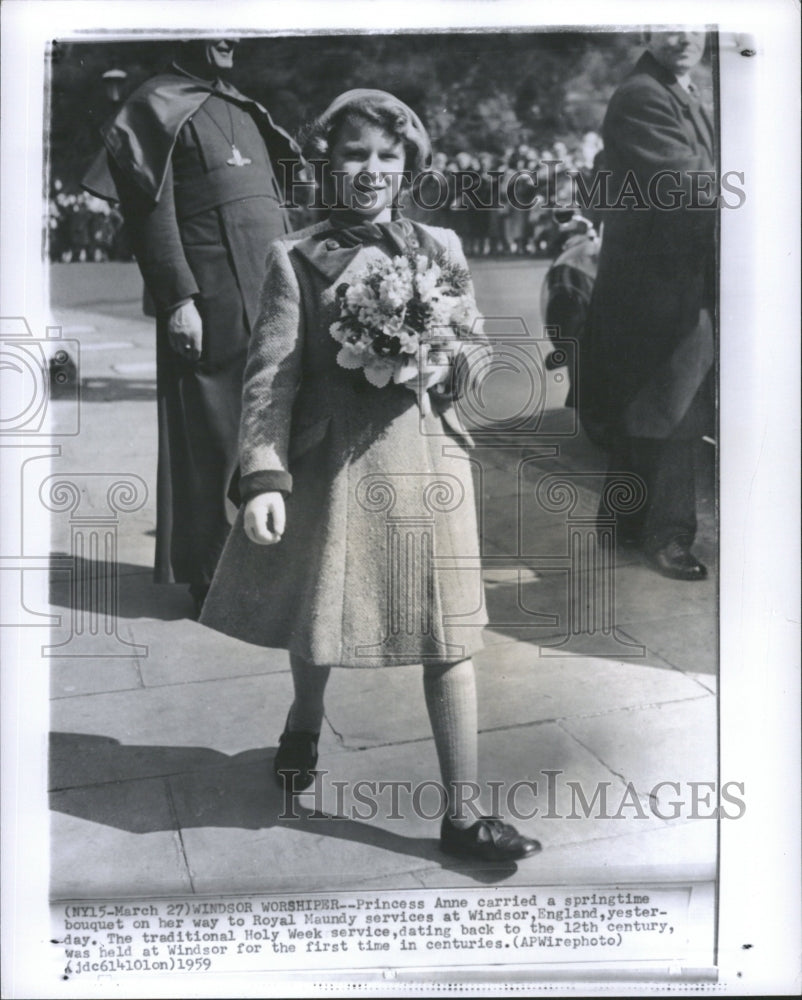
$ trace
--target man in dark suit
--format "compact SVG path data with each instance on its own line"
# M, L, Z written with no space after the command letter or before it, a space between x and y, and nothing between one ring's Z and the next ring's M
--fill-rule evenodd
M157 315L157 363L159 438L156 565L156 582L188 582L198 613L229 530L226 494L235 468L242 379L250 331L256 319L267 249L271 241L289 230L282 191L276 175L299 157L297 147L260 104L244 96L222 77L233 64L234 39L217 39L182 43L168 71L145 82L103 129L105 152L84 180L84 187L121 203L132 246Z
M712 428L713 395L716 210L711 172L716 168L714 125L701 101L689 74L704 54L704 32L672 31L653 35L643 56L610 100L603 127L606 166L611 170L609 193L614 206L604 213L604 231L597 278L590 308L588 337L579 359L579 409L588 435L609 450L608 484L620 470L636 473L646 486L646 502L635 512L618 518L619 541L641 547L650 565L665 576L683 580L704 580L707 570L690 551L697 530L694 467L695 442ZM611 514L601 502L600 518Z

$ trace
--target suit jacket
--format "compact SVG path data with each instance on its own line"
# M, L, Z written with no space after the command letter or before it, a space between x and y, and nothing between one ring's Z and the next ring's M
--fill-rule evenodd
M693 172L715 170L716 156L713 124L706 111L647 51L612 97L603 124L606 163L611 172L609 192L614 203L622 189L634 195L606 212L598 272L590 308L587 336L580 355L578 408L590 436L604 444L615 433L658 438L671 436L682 423L712 365L714 356L712 312L714 306L717 209L705 192L711 183ZM644 205L633 206L641 194Z

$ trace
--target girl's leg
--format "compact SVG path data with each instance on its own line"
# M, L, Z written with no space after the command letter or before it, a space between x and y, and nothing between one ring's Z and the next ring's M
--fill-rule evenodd
M330 672L330 667L321 667L310 664L293 654L290 654L290 660L294 690L294 699L288 715L286 730L295 732L300 731L315 733L320 732L324 714L324 695Z
M480 813L464 804L471 799L471 789L478 791L477 778L477 704L473 660L467 659L457 663L424 665L423 678L425 698L440 766L442 780L447 796L448 815L454 825L461 828L469 827Z
M496 818L483 815L478 803L477 764L477 707L474 668L471 659L452 664L424 665L424 691L447 798L447 810L441 826L440 846L446 853L466 859L508 863L533 855L540 850L540 843L521 834L512 826Z
M330 671L330 667L320 667L310 664L291 654L290 658L295 697L289 712L273 764L273 771L278 782L287 792L294 793L302 791L313 783L318 757L318 739L324 715L324 694Z

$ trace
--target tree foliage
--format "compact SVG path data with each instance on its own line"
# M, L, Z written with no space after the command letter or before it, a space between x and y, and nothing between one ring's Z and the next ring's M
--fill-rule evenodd
M541 149L559 139L573 145L584 130L599 130L609 95L639 54L636 36L619 32L492 32L311 35L244 39L237 51L232 83L267 106L277 121L293 133L343 91L357 86L389 90L411 105L426 123L436 147L450 155L462 149L500 154L523 141ZM102 84L102 73L113 68L125 70L124 97L148 77L167 67L175 47L170 41L54 42L51 47L51 108L49 146L53 177L60 178L68 190L77 190L80 178L99 148L98 126L114 110Z

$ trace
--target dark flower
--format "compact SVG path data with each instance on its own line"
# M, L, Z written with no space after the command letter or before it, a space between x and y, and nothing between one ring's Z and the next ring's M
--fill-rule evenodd
M457 294L463 294L469 290L470 284L470 275L468 271L445 253L438 258L437 262L441 270L441 279L446 285L450 286L453 292Z
M383 333L378 333L375 337L372 343L372 348L377 355L387 357L396 357L400 352L401 342L399 337L395 336L390 336Z
M410 327L419 333L424 332L428 320L430 319L432 312L431 306L418 300L412 300L407 304L406 320Z

